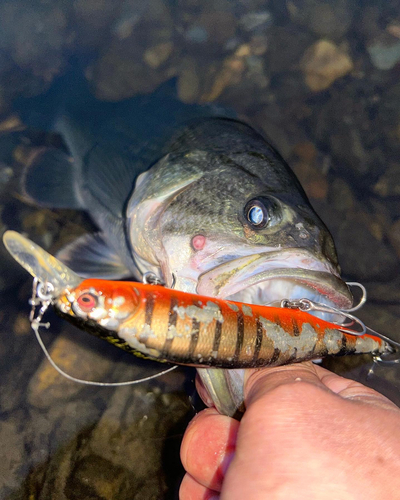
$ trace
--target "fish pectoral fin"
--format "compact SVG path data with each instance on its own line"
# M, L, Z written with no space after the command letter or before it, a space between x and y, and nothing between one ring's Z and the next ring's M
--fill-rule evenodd
M30 161L24 171L22 188L25 195L39 205L54 208L82 209L83 205L80 199L78 190L75 187L75 175L76 167L71 156L59 149L51 147L39 148L34 152Z
M93 277L105 279L119 279L132 277L132 272L123 264L118 255L106 242L102 233L96 233L92 234L86 234L69 244L57 253L57 258L81 276L86 278Z

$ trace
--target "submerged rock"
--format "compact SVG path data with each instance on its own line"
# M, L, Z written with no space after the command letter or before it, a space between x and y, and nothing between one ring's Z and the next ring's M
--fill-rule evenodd
M256 11L249 12L241 17L239 21L239 26L246 31L254 33L263 33L267 31L269 27L273 24L273 17L270 11L266 10Z
M328 192L328 185L327 178L317 166L317 159L318 153L314 145L310 142L303 142L297 144L294 149L294 153L300 160L292 162L292 168L300 181L307 195L311 200L318 199L325 199Z
M66 483L66 492L68 500L78 500L84 498L100 498L106 500L112 500L116 497L120 499L129 498L136 498L131 490L132 486L129 482L126 473L122 467L117 467L108 461L97 456L89 455L77 461Z
M10 420L0 422L0 440L1 444L0 451L0 497L2 498L20 483L21 479L21 468L23 468L25 454L24 439L14 421Z
M346 0L290 0L288 9L293 20L300 23L308 28L312 32L321 37L338 38L343 36L349 29L351 25L353 16L353 7L352 3Z
M374 187L374 191L382 197L393 197L400 196L400 164L396 163L392 163L378 180Z
M200 93L201 83L201 71L199 66L197 63L195 58L191 57L186 57L181 61L177 85L177 91L179 99L183 102L188 103L197 102Z
M292 70L298 67L299 61L308 47L312 44L314 39L310 33L297 27L297 29L289 29L285 26L273 26L271 29L271 35L269 39L269 47L267 63L270 71L274 74L279 74L280 72ZM276 94L279 95L279 90Z
M300 65L304 73L305 81L309 88L314 92L318 92L328 88L338 79L349 73L353 68L353 63L349 55L344 52L331 42L326 40L320 40L307 49L302 58Z
M36 451L43 449L42 462L47 461L43 475L43 467L36 462L22 490L37 491L41 493L36 498L43 500L50 498L54 500L79 500L85 498L117 500L158 500L162 498L175 498L183 471L179 458L179 447L184 428L192 414L185 397L171 392L167 398L158 391L150 391L142 386L141 388L127 387L117 389L108 402L108 407L98 422L86 420L86 427L83 427L78 415L73 414L71 404L65 407L65 418L55 422L61 428L59 433L54 434L51 429L53 415L46 419L44 415L37 415L38 424L42 420L42 425L36 425L32 432L35 439L31 444ZM50 457L49 451L57 443L58 451ZM85 415L89 416L80 403L75 411L84 411ZM79 421L74 436L72 424ZM60 434L64 430L64 440ZM46 431L46 421L49 426Z
M148 48L145 52L143 58L146 64L152 68L156 69L166 62L169 58L174 50L174 46L172 41L166 41L168 42L163 42L156 45Z
M112 366L112 361L88 348L75 342L67 334L57 338L53 343L50 349L50 353L52 358L61 369L70 374L78 378L89 380L101 381L104 376L109 372ZM47 360L44 360L29 385L28 400L32 406L39 408L48 408L70 400L87 387L69 380L60 374L51 366Z
M396 252L399 259L400 259L400 219L398 219L391 227L388 233L388 237L393 247Z
M400 39L387 33L382 33L380 36L368 44L367 49L371 59L372 64L379 70L390 70L397 64L400 62Z
M89 51L98 50L108 42L110 29L119 13L124 0L114 0L111 2L108 0L73 0L72 6L76 21L75 29L79 38L80 46L80 50L85 51Z
M391 280L384 282L373 281L369 282L364 282L368 292L368 297L371 304L375 302L378 304L383 304L387 305L394 304L393 308L396 308L399 316L400 294L400 275L396 275ZM368 310L368 307L365 307L365 310Z
M2 22L2 28L0 36L0 50L7 55L18 70L14 70L14 75L19 73L20 79L12 83L18 85L14 91L14 96L24 88L24 93L40 93L48 87L55 77L61 73L65 67L68 55L73 50L74 34L69 24L69 9L55 3L34 3L21 0L10 2L2 2L0 6L0 18ZM0 66L0 81L3 71L11 77L7 67ZM31 84L31 88L27 91L27 87Z
M352 211L355 207L357 202L355 198L354 194L350 186L344 179L338 177L334 179L330 186L330 191L328 200L333 209L343 213L348 213Z
M169 60L173 52L173 40L174 30L173 21L168 6L161 0L156 0L149 3L144 3L137 0L124 1L123 6L110 29L109 39L107 45L103 47L96 60L90 63L85 74L94 88L95 95L102 100L116 101L131 97L139 93L149 93L156 89L160 84L175 74L176 70Z
M246 83L251 82L252 87L260 89L264 89L269 85L269 80L266 74L263 58L259 55L254 54L259 51L259 46L248 43L240 45L232 55L227 57L220 66L209 74L208 82L206 82L205 89L200 98L200 102L212 102L218 99L226 89L237 86L239 90L246 87Z
M399 262L395 253L385 240L380 238L382 233L375 231L376 227L380 227L379 219L370 214L354 211L355 212L346 213L346 217L340 221L337 227L331 226L329 217L324 219L332 229L335 242L338 249L340 260L344 274L360 280L374 280L382 281L390 279L394 274L399 272Z
M218 7L208 10L204 10L200 15L195 17L191 23L189 24L184 32L184 36L187 41L191 43L200 45L208 51L215 52L213 51L221 52L225 44L235 35L237 24L235 17L229 9L223 10L217 10Z

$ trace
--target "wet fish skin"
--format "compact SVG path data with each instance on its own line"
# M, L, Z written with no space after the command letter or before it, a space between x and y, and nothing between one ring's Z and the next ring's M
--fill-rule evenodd
M163 145L182 124L193 117L212 116L226 116L233 114L215 105L203 106L182 104L175 96L175 86L173 81L166 83L150 96L138 96L119 103L100 102L93 97L87 84L79 73L73 71L55 83L46 96L22 100L18 109L25 123L35 129L43 129L60 134L65 148L39 148L27 166L22 181L23 194L33 203L51 208L69 208L87 211L100 230L93 239L87 235L60 253L61 258L82 275L114 278L140 276L126 232L126 207L139 175L147 170L163 156Z

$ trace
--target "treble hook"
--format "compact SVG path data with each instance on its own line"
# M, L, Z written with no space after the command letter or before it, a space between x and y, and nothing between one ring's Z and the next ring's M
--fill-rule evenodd
M349 313L348 310L341 310L337 308L305 298L301 298L292 301L285 299L281 301L281 307L287 307L301 310L308 313L313 311L318 312L322 312L341 316L350 320L350 321L340 323L332 321L330 322L336 325L340 331L354 335L360 336L366 334L367 328L363 322L358 318ZM361 329L361 331L345 328L353 324L357 324Z
M154 272L148 271L143 274L142 279L143 283L146 284L154 285L165 286L165 282L162 281Z
M400 349L400 342L395 341L384 335L366 326L363 321L349 313L359 309L364 305L367 299L367 292L365 286L357 282L345 282L349 287L354 286L361 289L362 295L357 305L347 309L339 309L329 305L313 301L306 298L292 300L286 299L281 300L280 307L288 307L294 309L299 309L305 312L310 312L315 311L338 315L344 318L346 322L341 323L332 321L330 322L337 325L338 330L351 335L360 336L366 334L378 337L386 343L386 350L388 354L392 354L396 352L396 347ZM388 360L382 358L381 354L373 355L374 363L396 364L400 364L400 359ZM357 324L361 330L355 330L346 327Z
M40 281L36 276L33 281L32 290L32 296L29 302L31 309L29 317L30 322L33 329L37 328L41 326L46 328L50 328L50 323L40 323L45 313L52 302L53 298L52 292L54 291L54 287L52 283L46 280L45 282ZM40 306L39 310L35 309Z
M281 301L281 307L287 307L299 309L305 312L317 311L340 315L351 320L350 322L342 323L333 322L341 332L357 336L361 336L366 334L377 337L384 341L387 345L387 349L388 353L392 353L396 352L395 346L396 347L400 348L400 343L366 326L363 321L349 313L347 309L343 311L332 306L311 301L312 300L304 298L291 301L285 299ZM382 363L400 363L400 360L383 360L378 354L375 361ZM356 324L362 329L359 331L345 327Z
M142 279L143 283L153 285L166 286L166 283L159 278L154 272L148 271L143 274ZM172 290L175 286L176 282L176 277L174 273L172 273L172 281L170 289L171 288Z
M393 346L400 347L400 342L395 341L384 335L368 327L366 329L368 334L371 335L376 336L380 338L390 345L393 350L392 353L396 351L395 350Z
M399 358L391 359L386 359L382 358L382 354L376 354L372 356L373 360L373 362L368 372L366 377L367 379L372 375L374 374L374 369L376 365L395 365L400 363L400 359ZM392 354L396 352L396 350L389 344L387 344L387 350L387 354Z
M357 287L361 289L362 293L359 303L352 307L348 309L345 309L346 312L353 312L359 309L366 303L367 299L367 291L365 287L365 286L360 283L356 282L346 282L346 285L350 287Z

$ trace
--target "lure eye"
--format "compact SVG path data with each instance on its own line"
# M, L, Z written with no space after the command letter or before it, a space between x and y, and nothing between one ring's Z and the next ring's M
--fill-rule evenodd
M265 203L259 199L255 199L248 202L245 207L244 214L248 222L255 228L259 229L265 227L269 222L271 217L268 209Z
M77 298L77 303L79 307L83 312L87 313L93 310L97 305L98 301L96 296L90 293L86 292L82 294Z

